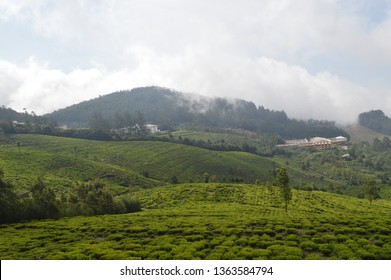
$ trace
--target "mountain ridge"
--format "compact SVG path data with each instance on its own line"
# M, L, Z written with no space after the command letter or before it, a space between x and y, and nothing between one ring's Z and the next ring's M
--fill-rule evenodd
M176 130L184 127L189 128L203 129L207 128L242 129L262 133L277 134L287 138L305 138L317 136L330 137L340 135L350 137L347 133L341 129L336 127L334 121L302 120L290 119L284 111L276 111L267 109L262 106L256 106L253 102L240 99L229 100L221 97L211 98L195 95L189 96L181 92L154 86L116 92L70 106L46 115L61 124L65 124L71 127L89 127L93 121L100 123L107 123L106 128L116 128L149 122L159 125L162 130Z

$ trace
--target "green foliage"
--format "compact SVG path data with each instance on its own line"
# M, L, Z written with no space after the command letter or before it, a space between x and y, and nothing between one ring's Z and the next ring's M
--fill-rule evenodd
M2 170L0 168L0 224L3 223L7 223L14 222L18 220L18 214L20 206L19 204L17 195L14 193L13 186L9 183L5 182L3 179L4 174Z
M386 116L383 111L379 110L371 110L371 111L359 114L359 123L363 126L367 127L374 130L374 131L386 134L391 135L391 119Z
M204 183L208 183L209 181L209 177L210 177L208 173L206 171L203 175L203 181Z
M56 196L53 189L47 187L44 182L42 178L38 178L34 184L31 190L33 200L31 205L31 209L27 211L32 214L29 218L37 219L52 218L59 218L59 211L58 204L56 200Z
M289 177L285 168L281 167L276 170L277 177L277 181L280 188L281 194L282 197L285 204L285 210L287 213L288 209L288 205L292 198L292 191L289 185Z
M31 188L31 193L32 197L21 198L15 194L13 185L3 181L3 173L0 169L0 224L37 219L59 218L61 217L82 215L87 216L96 215L126 213L141 211L141 206L139 201L135 198L127 196L114 200L111 194L106 191L104 185L100 182L91 182L78 184L74 187L74 191L67 196L64 194L58 199L53 189L47 186L40 176Z
M378 198L379 196L379 191L377 187L376 186L374 181L368 181L365 186L364 189L365 196L368 198L370 204L372 204L372 200Z
M119 142L105 142L37 135L2 135L0 139L0 166L6 173L6 179L10 180L21 193L29 190L31 181L41 174L45 174L45 180L48 186L61 192L75 181L85 182L98 178L107 185L114 195L124 193L131 189L147 188L170 183L174 173L179 182L203 182L203 175L206 171L213 181L221 182L236 179L241 182L252 183L257 179L264 181L271 180L274 167L273 161L259 156L241 152L225 152L213 151L166 142L139 141ZM19 157L16 143L21 142L22 149ZM76 157L74 147L78 147Z
M174 184L178 184L178 179L174 174L171 178L171 183Z
M292 190L297 200L292 200L288 216L279 206L280 199L278 195L270 195L267 188L252 185L194 184L181 184L161 187L139 191L134 199L140 201L144 211L122 215L106 215L87 217L76 217L53 220L34 221L0 226L0 259L177 259L364 259L389 259L391 250L390 241L391 224L389 220L391 205L390 201L380 200L370 207L360 199L315 191L311 192ZM91 182L81 197L86 197L90 191L95 192L96 184ZM259 195L254 199L255 191Z
M199 101L191 100L182 93L168 89L157 87L145 87L110 94L74 105L48 115L58 122L81 127L85 127L90 122L92 127L104 130L108 125L112 128L137 123L142 126L147 119L163 129L171 130L183 126L194 128L220 128L233 127L251 131L265 132L271 134L276 134L290 138L302 138L315 136L332 137L336 135L347 135L344 131L336 127L333 122L311 120L307 121L300 121L288 118L284 111L275 111L256 106L253 102L243 100L229 101L223 98L207 99L203 98ZM243 149L247 151L254 150L253 146L244 143ZM96 112L100 112L98 117ZM142 117L139 112L143 112ZM124 121L128 119L133 121Z

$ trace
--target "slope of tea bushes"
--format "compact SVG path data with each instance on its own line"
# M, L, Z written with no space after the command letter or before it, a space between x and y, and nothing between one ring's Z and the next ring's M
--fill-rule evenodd
M371 207L367 200L319 192L294 191L292 201L286 214L277 188L251 185L187 184L140 191L138 196L143 205L144 211L130 214L67 218L59 220L49 220L0 226L0 259L6 259L391 259L391 202L383 200L373 201Z

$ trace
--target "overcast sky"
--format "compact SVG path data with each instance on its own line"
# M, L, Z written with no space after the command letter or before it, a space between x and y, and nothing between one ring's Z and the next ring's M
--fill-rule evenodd
M249 100L270 109L283 110L291 117L335 120L341 123L354 122L359 113L373 109L381 109L391 117L391 0L177 0L0 0L0 104L22 111L23 107L40 115L75 103L119 90L154 85L206 96L234 97Z

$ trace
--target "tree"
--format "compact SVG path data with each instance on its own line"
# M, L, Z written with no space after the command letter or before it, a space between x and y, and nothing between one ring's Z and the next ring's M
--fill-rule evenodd
M55 194L53 190L45 185L43 180L40 176L36 181L31 190L33 199L33 210L32 208L34 218L39 218L37 219L46 218L59 218L59 210Z
M364 188L364 193L367 198L368 198L370 205L371 205L373 199L375 199L379 197L379 191L375 184L376 183L372 180L367 182Z
M3 174L4 174L2 170L0 170L0 224L3 223L15 222L17 219L18 202L18 198L17 196L13 191L13 186L9 183L4 181L3 178Z
M285 204L285 209L287 213L288 210L288 205L290 201L292 198L292 193L291 188L289 185L289 177L285 168L281 167L276 170L277 180L279 186L281 191L281 194Z
M174 184L178 184L178 180L176 176L174 174L171 178L171 183Z
M209 183L209 175L206 171L203 175L203 182L205 183Z
M110 129L110 124L108 120L103 116L101 112L94 112L90 120L90 128L95 131L99 131L108 132Z

